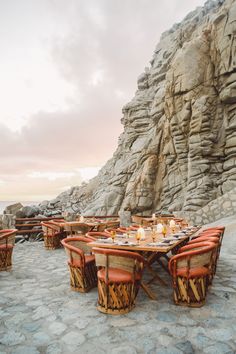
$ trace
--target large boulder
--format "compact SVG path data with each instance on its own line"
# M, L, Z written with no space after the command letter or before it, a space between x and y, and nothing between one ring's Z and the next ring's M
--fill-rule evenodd
M24 206L20 203L13 203L15 204L8 205L5 209L3 213L4 214L11 214L16 215L16 213Z
M30 218L35 216L39 214L40 212L40 208L38 206L32 205L34 206L25 206L21 209L21 213L23 213L20 215L25 215L22 217Z

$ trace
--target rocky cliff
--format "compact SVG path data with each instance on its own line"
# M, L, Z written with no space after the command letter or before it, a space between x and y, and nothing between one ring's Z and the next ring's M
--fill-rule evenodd
M44 204L44 208L74 209L87 214L115 214L122 208L129 208L134 212L149 214L155 210L169 209L171 211L195 212L236 187L236 0L219 0L215 1L207 1L203 7L199 8L187 15L181 23L175 25L168 31L162 34L161 39L155 50L150 66L138 77L138 89L132 101L124 106L122 122L124 130L119 139L119 144L113 156L100 171L98 176L82 187L75 187L59 196L48 204Z

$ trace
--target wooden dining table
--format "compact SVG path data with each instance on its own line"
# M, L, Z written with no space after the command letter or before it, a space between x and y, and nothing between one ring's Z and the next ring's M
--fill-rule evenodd
M63 230L68 231L70 235L71 234L75 231L79 229L80 226L84 225L88 226L88 231L86 232L92 231L96 231L99 226L106 225L106 223L94 221L86 221L82 222L76 221L66 221L60 222L54 221L51 223L53 223L58 226Z
M149 285L153 283L157 279L161 284L167 286L166 282L162 279L160 275L157 271L152 268L155 262L159 263L164 270L169 273L168 268L161 258L164 257L168 261L168 252L176 253L178 249L187 243L190 237L194 235L200 229L198 228L188 229L188 230L177 238L168 230L166 237L161 234L157 235L154 243L151 234L151 230L145 230L145 239L138 242L135 237L136 232L131 232L129 237L127 237L123 234L121 235L117 234L114 241L110 239L102 240L102 239L90 242L88 244L91 248L95 247L133 251L140 253L144 256L145 260L145 267L152 277L147 283L142 280L141 282L141 286L150 299L156 300L156 296L151 289Z

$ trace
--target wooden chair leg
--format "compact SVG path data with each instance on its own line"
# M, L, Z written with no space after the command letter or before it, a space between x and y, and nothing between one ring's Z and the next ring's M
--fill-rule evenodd
M52 236L50 236L44 235L44 243L45 249L50 250L52 250L57 249L62 247L61 244L61 239L60 235Z

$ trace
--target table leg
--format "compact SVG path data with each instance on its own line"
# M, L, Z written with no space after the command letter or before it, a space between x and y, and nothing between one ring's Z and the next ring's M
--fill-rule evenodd
M154 280L158 280L162 285L167 286L167 283L154 271L150 265L147 265L147 268L153 276L151 280L148 281L148 284L152 283Z
M156 296L146 284L145 284L142 280L140 284L141 286L141 287L148 296L149 298L153 300L157 300L157 297Z
M157 261L164 270L169 274L170 274L169 271L168 267L167 267L161 259L157 259Z
M153 277L148 283L149 284L153 282L154 280L158 280L162 285L167 286L167 283L152 269L151 264L153 264L156 260L158 263L161 254L157 253L153 254L147 258L146 268L150 271L148 272L152 273Z

